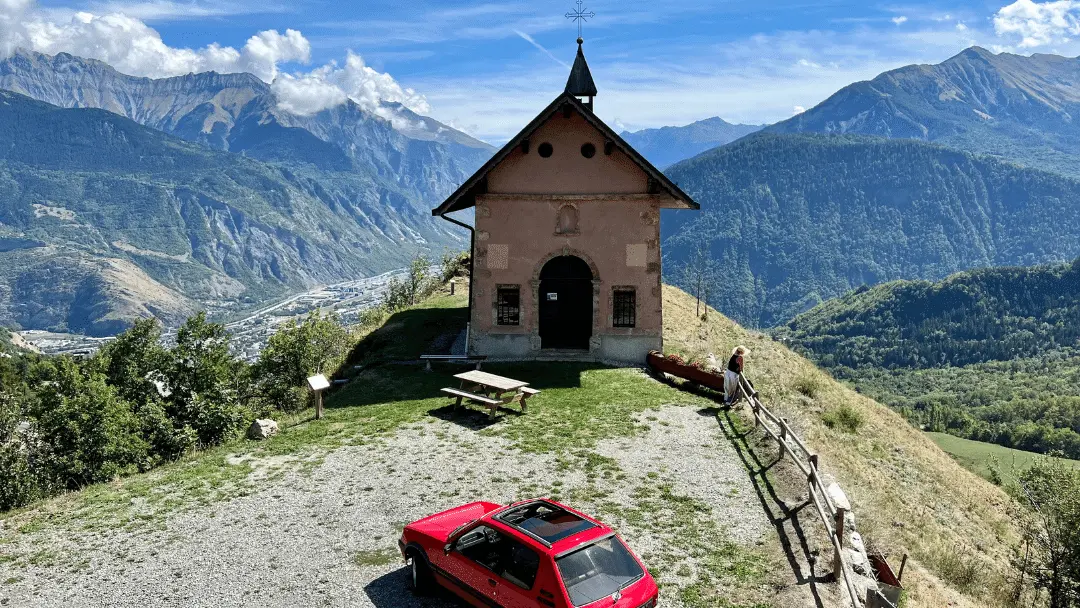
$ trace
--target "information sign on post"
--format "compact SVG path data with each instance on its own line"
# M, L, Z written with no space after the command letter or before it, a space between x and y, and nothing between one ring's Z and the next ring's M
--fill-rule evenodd
M314 376L307 378L307 382L311 390L316 396L316 420L321 419L323 412L323 392L330 387L330 383L324 374L319 374Z

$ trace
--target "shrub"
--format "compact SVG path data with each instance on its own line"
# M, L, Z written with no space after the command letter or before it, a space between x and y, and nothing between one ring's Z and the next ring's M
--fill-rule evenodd
M307 399L307 392L304 388L305 379L318 373L336 370L344 360L352 344L352 336L335 315L322 316L319 312L314 312L301 322L290 320L270 339L256 366L261 398L274 408L292 412L304 409Z
M426 256L419 255L412 260L408 274L404 279L392 279L388 284L386 293L384 297L384 306L389 312L394 312L416 304L433 293L439 284L431 274L431 263Z
M937 574L961 592L971 595L980 595L985 592L987 587L983 575L988 570L979 560L971 555L971 550L961 546L941 548L935 552L932 560Z
M364 329L373 328L381 325L385 319L386 311L382 306L378 306L362 310L358 315L357 324L359 327Z
M42 496L43 492L40 467L40 447L35 429L26 420L15 398L4 393L0 393L0 474L0 512L26 505Z
M821 379L817 376L812 374L805 374L798 377L794 382L794 389L798 392L812 399L816 398L823 387Z
M229 349L229 335L223 325L207 321L205 313L190 318L178 331L176 346L170 352L170 361L165 370L165 382L168 394L166 398L166 412L181 436L190 432L185 427L193 430L201 447L213 446L236 435L252 416L245 406L250 394L250 372L244 363L234 358Z
M1029 507L1023 531L1026 550L1021 560L1018 554L1015 565L1032 583L1037 590L1048 592L1049 608L1074 608L1080 605L1080 472L1059 460L1045 457L1020 474L1017 485L1009 489L1016 499Z
M840 430L851 433L856 433L862 426L865 422L864 414L850 405L845 403L823 414L822 417L823 422L830 428Z
M38 428L44 443L44 465L50 478L55 480L59 486L74 489L90 484L111 480L119 476L138 471L149 459L149 446L139 433L139 424L130 404L119 397L115 389L106 384L104 376L95 373L85 374L72 359L60 358L53 361L52 379L40 389L33 405Z
M441 276L441 282L445 283L455 278L459 277L468 276L470 257L469 252L457 252L457 253L446 251L442 257L440 270Z

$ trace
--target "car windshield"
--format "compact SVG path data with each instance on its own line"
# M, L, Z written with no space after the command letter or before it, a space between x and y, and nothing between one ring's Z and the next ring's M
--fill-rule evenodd
M567 592L574 606L582 606L613 595L618 591L643 576L644 572L630 552L618 537L612 536L557 559L556 563Z

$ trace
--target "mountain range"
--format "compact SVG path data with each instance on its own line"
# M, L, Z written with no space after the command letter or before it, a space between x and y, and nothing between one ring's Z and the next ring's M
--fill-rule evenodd
M716 147L730 143L759 130L763 127L756 125L730 124L717 116L680 127L667 127L620 133L621 137L658 167L664 168Z
M1006 53L997 54L974 46L937 65L912 65L883 73L872 80L850 84L810 110L764 129L772 133L849 133L924 140L979 153L997 156L1031 166L1080 177L1080 59L1044 54L1025 56Z
M403 266L415 252L465 247L464 239L453 227L430 217L430 209L489 157L492 147L400 106L387 105L376 115L351 102L307 117L281 110L268 85L250 75L205 73L158 80L126 76L97 61L21 51L0 63L0 116L0 126L7 137L0 160L0 325L106 335L126 327L133 318L154 315L172 324L197 309L236 310L318 284L346 280Z

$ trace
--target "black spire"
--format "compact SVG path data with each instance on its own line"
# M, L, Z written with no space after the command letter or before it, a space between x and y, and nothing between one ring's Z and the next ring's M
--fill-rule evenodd
M582 46L583 40L580 36L577 40L579 46L576 58L569 77L566 87L565 92L578 97L590 97L589 104L591 106L592 98L597 95L597 89L584 55Z

